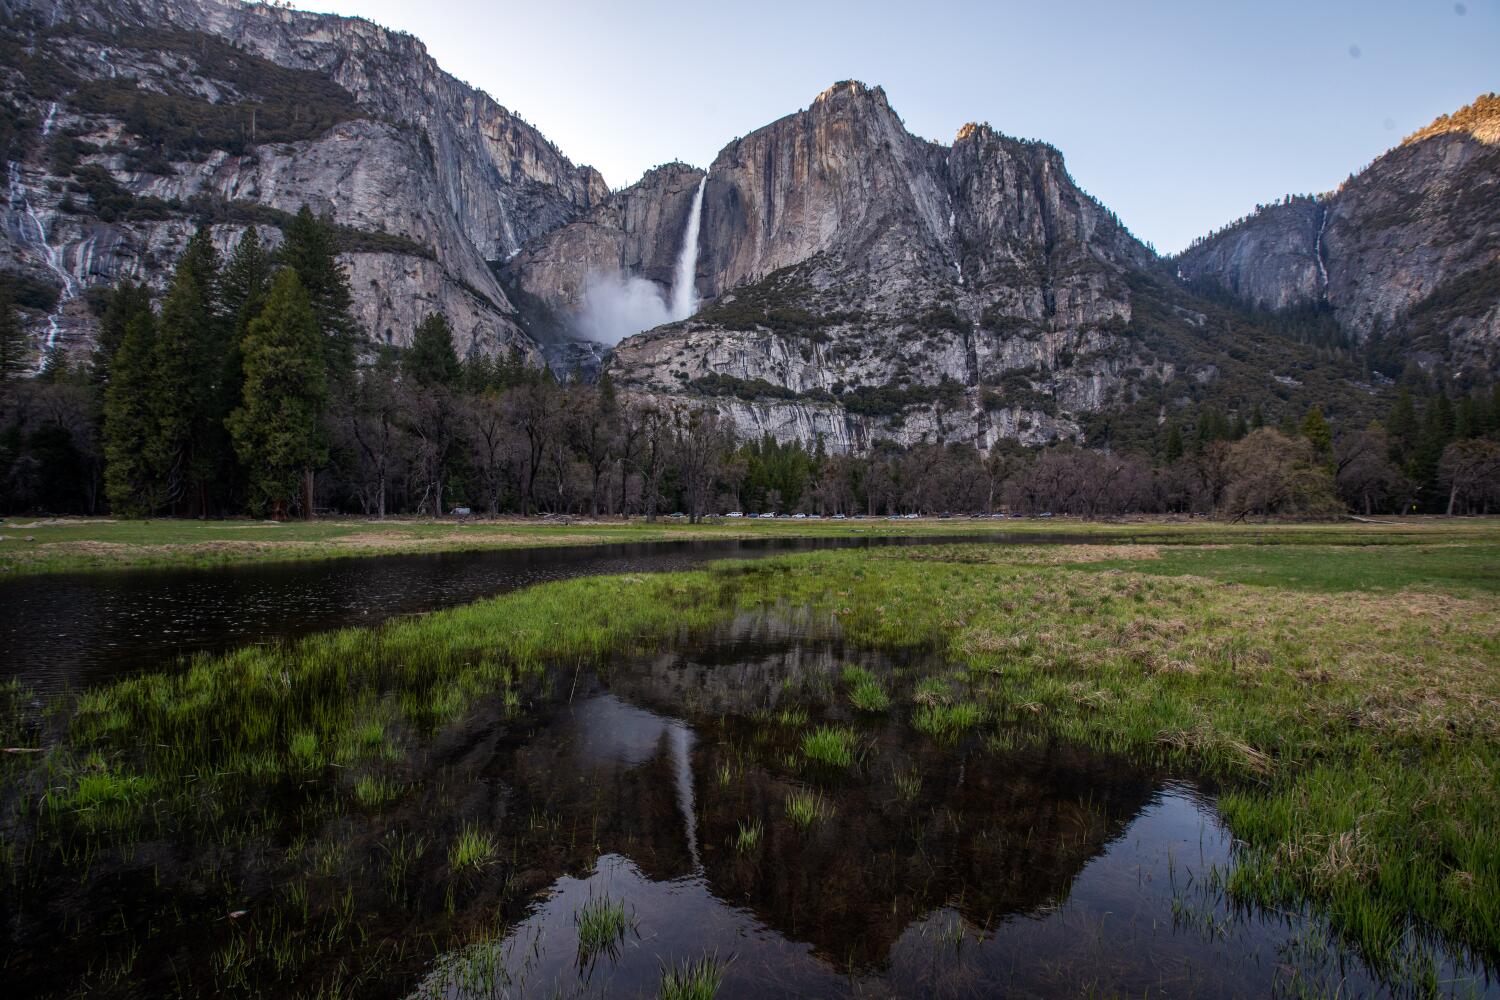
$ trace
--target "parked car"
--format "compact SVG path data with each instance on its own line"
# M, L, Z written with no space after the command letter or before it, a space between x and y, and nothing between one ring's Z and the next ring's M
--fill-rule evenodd
M904 516L904 520L905 519L911 520L919 518L919 514L915 513L909 513Z
M801 512L799 512L791 516L794 519L807 519L808 515Z
M732 511L725 515L729 518L742 518L745 516L743 512L739 511Z
M846 515L840 513L835 514L832 517L833 520L847 520Z
M759 515L759 519L774 519L778 516L773 512L767 512Z
M456 517L469 517L472 513L471 508L467 507L455 507L449 512Z
M670 517L676 519L681 519L685 517L684 513L679 511L671 514Z

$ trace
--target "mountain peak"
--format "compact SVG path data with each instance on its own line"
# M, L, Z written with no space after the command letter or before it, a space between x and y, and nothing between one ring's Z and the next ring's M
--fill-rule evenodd
M830 102L842 97L857 99L866 97L888 107L888 100L882 87L878 86L870 87L860 81L850 79L837 82L819 94L812 103L816 105Z
M1430 124L1406 137L1401 145L1409 145L1444 134L1464 133L1487 145L1500 144L1500 95L1489 93L1480 96L1452 114L1442 114Z

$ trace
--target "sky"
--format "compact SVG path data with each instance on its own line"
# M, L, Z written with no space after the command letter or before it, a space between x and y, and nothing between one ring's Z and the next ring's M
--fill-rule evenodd
M1284 194L1328 191L1413 130L1500 86L1500 0L1261 0L1099 0L1039 2L836 2L662 3L655 0L297 0L300 8L363 16L420 37L444 69L486 92L539 129L574 162L592 164L615 189L632 183L654 165L678 159L706 167L724 143L803 107L831 83L848 78L881 85L911 132L946 144L967 121L986 121L1005 134L1047 141L1060 149L1076 182L1114 211L1136 235L1166 254Z

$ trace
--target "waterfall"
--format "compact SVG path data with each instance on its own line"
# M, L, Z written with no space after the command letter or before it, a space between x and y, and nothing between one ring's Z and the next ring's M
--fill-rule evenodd
M48 317L48 329L41 363L45 363L45 357L56 345L61 325L61 314L66 303L78 296L82 288L82 282L67 265L66 247L52 245L45 225L30 201L29 194L20 177L21 163L11 162L7 165L11 183L8 193L9 207L16 216L15 229L22 246L30 248L41 256L42 263L60 279L62 286L57 304ZM35 232L34 237L28 230L27 222Z
M1327 224L1329 211L1326 205L1318 205L1319 223L1315 243L1315 257L1319 272L1322 291L1326 297L1328 287L1328 275L1324 258L1323 237Z
M697 311L698 301L695 283L701 215L707 174L700 181L695 194L676 265L670 305L670 315L673 322L685 319Z

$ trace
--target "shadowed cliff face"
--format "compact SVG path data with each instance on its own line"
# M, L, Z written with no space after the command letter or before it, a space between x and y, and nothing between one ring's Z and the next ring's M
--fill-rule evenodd
M1256 304L1275 309L1304 304L1327 304L1354 340L1364 342L1376 333L1403 338L1411 354L1457 365L1474 364L1494 370L1500 363L1500 282L1493 273L1500 256L1500 99L1489 95L1421 130L1330 194L1271 206L1186 250L1175 262L1183 278L1216 284Z
M0 88L31 124L11 145L3 266L64 291L56 313L26 317L38 340L83 350L97 325L82 301L85 290L129 276L159 283L202 212L186 203L207 198L216 204L214 242L226 250L253 220L274 245L278 234L254 209L294 212L303 202L350 228L371 234L346 253L358 318L376 341L402 343L425 314L442 309L454 324L460 349L496 350L514 344L533 351L487 261L512 255L523 243L563 224L608 195L598 172L571 164L540 133L483 94L442 72L419 41L358 19L311 14L225 0L0 0L0 10L11 20L5 39L48 65L48 73L6 73ZM126 154L150 148L134 122L129 80L149 94L176 94L191 100L194 113L236 122L233 105L264 99L236 52L338 87L310 87L306 106L292 113L338 119L330 129L302 128L291 140L263 141L272 112L230 144L164 151L152 161ZM92 194L62 198L78 169L101 167L134 205L107 213ZM57 155L60 137L83 144L68 166Z

